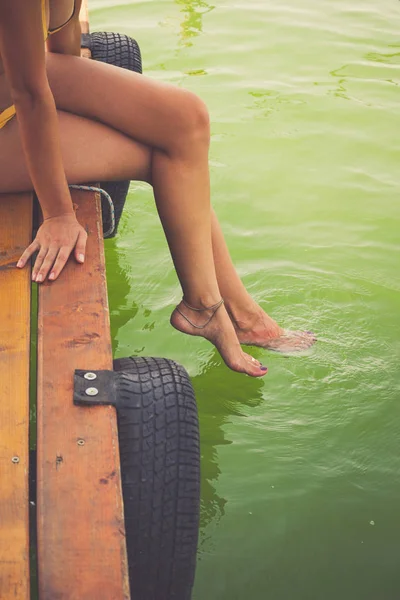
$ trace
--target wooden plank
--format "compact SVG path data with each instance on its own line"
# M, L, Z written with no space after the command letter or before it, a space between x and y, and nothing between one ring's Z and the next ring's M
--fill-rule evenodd
M84 34L89 34L89 18L87 2L83 0L81 8L80 15L81 32ZM91 54L90 50L85 48L86 49L81 49L81 55L86 58L91 58Z
M129 589L119 462L119 452L115 409L111 407L77 407L73 405L73 377L75 369L112 369L112 354L101 223L100 199L89 192L74 192L73 200L77 207L78 218L89 234L85 265L79 265L71 258L58 281L41 285L39 295L38 368L38 526L39 594L40 600L116 600L129 599Z
M89 33L89 18L87 1L83 0L80 13L80 17L81 29L82 33Z
M28 485L29 457L28 439L29 433L29 368L30 346L30 266L22 270L14 268L24 249L30 244L32 232L32 194L2 194L0 198L0 400L0 594L1 600L26 600L30 597L29 558L29 519L28 515L29 499Z

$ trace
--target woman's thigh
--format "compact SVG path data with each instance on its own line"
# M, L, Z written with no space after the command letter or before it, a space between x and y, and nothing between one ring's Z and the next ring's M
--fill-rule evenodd
M208 112L203 102L191 92L169 84L152 79L134 72L107 64L77 57L60 55L49 53L47 57L47 70L49 82L58 108L79 115L102 122L117 130L150 147L168 152L175 143L179 147L181 136L200 127L208 126Z
M99 122L66 112L58 111L61 144L64 166L68 182L75 183L130 179L149 181L151 166L151 150L118 131ZM0 130L0 193L27 191L33 189L26 165L20 139L18 124L15 118Z

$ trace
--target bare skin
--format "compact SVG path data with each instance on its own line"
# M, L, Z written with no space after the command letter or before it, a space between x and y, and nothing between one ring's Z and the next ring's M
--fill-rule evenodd
M66 177L69 183L110 179L130 179L148 181L153 187L157 206L185 298L190 305L203 310L225 297L225 306L220 306L205 329L196 329L174 310L170 323L179 330L190 335L202 335L217 347L227 365L234 370L256 377L265 375L267 369L241 349L240 344L245 343L284 351L301 349L314 343L313 335L296 334L288 338L283 331L248 295L233 266L215 215L211 212L208 168L209 126L208 115L203 103L191 93L120 69L70 56L51 55L47 59L48 81L57 106L62 159ZM17 123L15 119L0 131L0 192L32 190L32 182L24 157ZM55 270L52 266L58 255L45 256L34 265L35 277L43 280ZM183 313L195 324L203 325L212 313L206 310L199 312L180 306Z
M212 242L214 259L219 288L225 301L225 305L241 344L256 346L279 352L288 353L302 351L310 348L317 339L312 332L286 331L279 326L253 299L248 293L243 283L239 277L235 269L220 226L214 211L212 211Z

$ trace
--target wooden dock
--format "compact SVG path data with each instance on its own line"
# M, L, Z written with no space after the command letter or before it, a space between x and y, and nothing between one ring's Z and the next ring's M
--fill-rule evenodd
M95 192L74 191L72 195L79 221L88 231L87 255L85 265L77 265L72 257L58 281L39 285L37 383L37 520L39 600L126 600L130 599L122 497L117 426L115 408L110 406L78 407L73 404L74 369L112 369L112 356L101 218L100 198ZM30 598L29 531L29 389L31 318L31 268L16 269L16 262L32 238L33 194L0 195L0 398L0 600L26 600ZM83 20L87 24L87 9L85 5Z

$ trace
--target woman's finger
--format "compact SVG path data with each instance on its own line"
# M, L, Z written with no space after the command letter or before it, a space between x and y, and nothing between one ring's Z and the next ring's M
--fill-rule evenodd
M35 263L33 267L32 274L32 280L35 281L44 259L47 254L49 248L45 247L41 247L39 252L36 258Z
M47 275L49 271L52 267L56 259L59 249L56 247L50 247L43 261L35 281L39 283L43 282Z
M71 253L71 248L66 247L62 247L59 252L55 261L53 267L49 276L49 280L56 280L59 275L63 269L68 260Z
M75 248L75 257L78 262L83 263L85 259L86 246L87 240L87 236L88 238L86 231L82 229L80 233L79 234Z
M40 246L38 242L35 239L25 250L18 261L16 266L19 268L23 268L26 264L30 257L38 250Z

